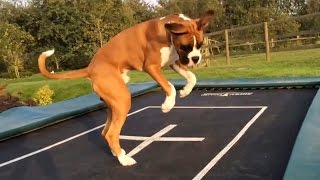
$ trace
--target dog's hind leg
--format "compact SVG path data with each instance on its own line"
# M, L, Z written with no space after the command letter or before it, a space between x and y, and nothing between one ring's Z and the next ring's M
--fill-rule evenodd
M127 166L135 164L136 162L134 159L127 155L125 151L120 147L120 143L119 139L121 130L124 123L126 119L129 109L128 107L124 107L118 108L120 107L116 107L112 108L112 118L108 132L107 132L105 137L108 142L112 152L117 157L119 161L123 166ZM118 101L119 104L122 101ZM124 105L119 105L122 106Z
M105 125L101 133L101 134L104 138L106 134L109 129L112 116L112 113L110 108L107 108L107 119L105 123ZM103 100L102 97L101 99Z
M114 72L113 76L104 75L106 76L101 75L95 79L94 84L94 89L99 96L103 99L110 109L111 113L109 114L111 115L109 121L107 121L104 131L105 133L104 137L108 143L110 148L112 152L118 159L120 163L124 166L132 165L136 163L134 159L126 155L125 151L121 148L120 143L120 136L121 130L125 121L131 106L131 95L129 90L123 80L121 76L118 72Z
M101 133L101 135L104 139L106 135L106 134L108 131L110 127L112 116L112 112L110 108L107 108L107 119L105 123L105 125ZM113 156L116 156L116 154L110 149ZM101 97L100 99L103 101L103 100Z

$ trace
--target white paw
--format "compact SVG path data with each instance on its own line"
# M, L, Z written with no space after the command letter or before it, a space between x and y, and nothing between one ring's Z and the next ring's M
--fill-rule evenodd
M161 109L163 113L167 113L172 109L175 104L176 103L170 103L172 104L166 103L168 104L163 103L165 104L162 104Z
M181 98L183 98L190 94L192 90L192 87L191 89L187 89L185 88L179 91L179 93Z
M170 83L169 83L171 87L171 95L166 97L165 101L164 102L161 107L162 111L162 112L166 113L170 111L174 106L175 105L176 91L174 86Z
M187 77L186 75L187 79L187 83L182 90L179 91L181 99L182 98L183 98L190 94L196 84L197 80L195 75L190 71L186 71Z
M131 157L127 155L126 154L123 149L122 151L121 149L121 153L118 157L118 159L121 165L126 166L130 166L136 164L136 161Z
M119 154L126 154L125 150L123 149L121 149L121 153ZM118 155L114 154L116 153L111 150L112 155L116 157Z

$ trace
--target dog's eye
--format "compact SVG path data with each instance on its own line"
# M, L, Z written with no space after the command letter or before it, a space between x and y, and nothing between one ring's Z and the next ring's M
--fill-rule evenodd
M187 52L192 51L193 47L190 45L181 45L180 49Z

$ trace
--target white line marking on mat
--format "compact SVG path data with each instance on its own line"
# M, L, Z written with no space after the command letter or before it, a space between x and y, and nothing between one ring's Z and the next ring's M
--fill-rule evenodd
M160 137L154 140L157 141L172 141L170 142L176 141L180 141L178 142L185 141L202 141L206 138L194 137ZM148 139L149 138L151 137L139 136L130 136L122 135L121 134L120 139L127 140L140 141L144 141Z
M76 135L48 146L32 152L13 159L2 163L0 164L0 168L13 163L24 159L33 156L42 152L48 150L65 143L94 131L103 127L104 127L105 123L101 125L96 127ZM195 137L161 137L161 134L158 138L153 137L153 139L149 139L152 137L132 136L122 136L121 134L120 138L122 139L129 140L137 140L146 141L140 144L146 143L144 145L148 143L152 143L154 141L203 141L204 139L205 138ZM202 106L177 106L173 108L182 109L191 109L189 108L197 109L210 109L235 108L264 108L264 106L226 106L222 107ZM150 108L162 108L159 106L148 106L128 114L128 116L129 116L133 115ZM134 154L142 150L136 151L138 150L137 148L134 152L133 150L129 153ZM176 125L173 127L171 124L170 128L174 128Z
M265 107L266 106L175 106L172 108L177 109L256 109L260 108L261 109ZM161 108L161 106L149 106L149 108Z
M221 151L205 166L193 179L194 180L199 180L203 178L210 170L213 166L214 167L217 162L229 151L232 147L245 133L249 128L258 118L267 108L268 107L262 107L260 111L247 123L244 127L232 140L225 148Z
M26 158L42 152L50 149L54 147L62 144L72 140L86 134L91 132L95 130L100 128L101 127L97 127L95 128L94 128L79 134L66 139L62 141L60 141L56 143L51 145L38 150L24 155L14 159L8 161L0 164L0 167L2 167L15 162Z
M10 164L21 160L32 156L42 152L50 149L57 146L72 140L84 135L101 128L105 125L104 124L102 125L101 125L86 131L71 137L64 140L63 140L51 145L38 150L24 155L11 160L5 162L0 164L0 167L2 167ZM143 108L128 114L128 116L138 113L146 109L148 109L148 107L144 107L146 108Z
M169 125L152 136L148 138L132 150L126 155L133 157L131 156L133 156L139 152L153 142L158 138L165 134L177 126L177 125L173 124L175 125Z

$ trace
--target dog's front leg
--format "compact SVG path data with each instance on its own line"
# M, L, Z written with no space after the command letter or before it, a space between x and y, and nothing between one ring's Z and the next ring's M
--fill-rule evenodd
M161 107L162 111L165 113L169 112L174 106L175 104L176 92L175 88L170 82L166 80L165 76L162 74L160 66L153 65L146 68L146 72L149 73L152 78L160 85L165 92L166 94L166 98L164 102Z
M195 75L184 66L182 65L178 62L175 63L170 65L170 66L174 71L178 73L187 80L187 84L179 91L180 95L181 98L185 97L190 94L190 93L193 89L196 84L197 80Z

